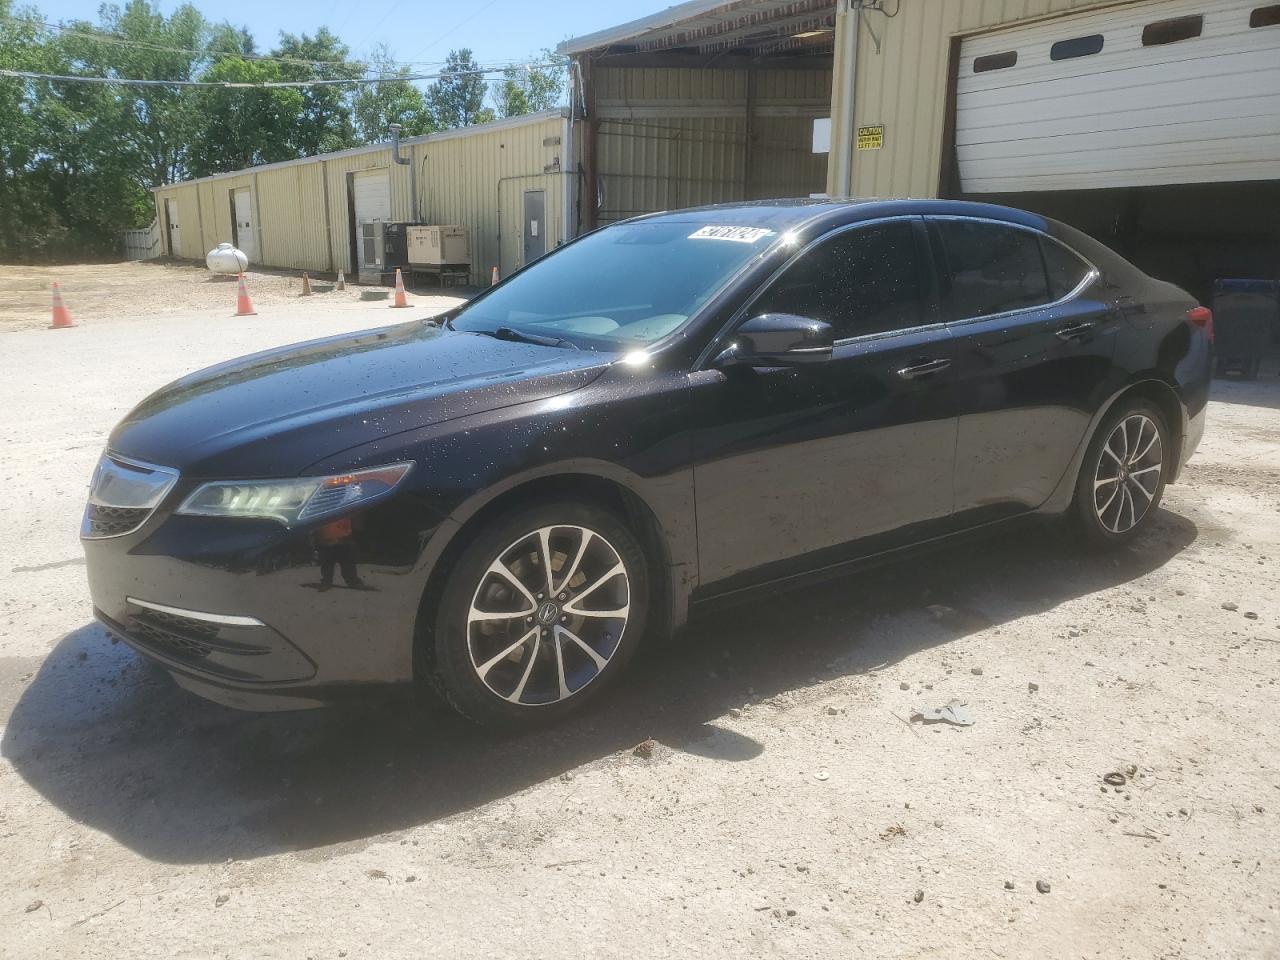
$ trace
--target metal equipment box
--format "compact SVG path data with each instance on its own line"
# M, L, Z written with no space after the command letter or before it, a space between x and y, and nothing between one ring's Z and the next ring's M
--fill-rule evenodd
M471 261L469 234L465 227L453 225L433 225L429 226L411 226L407 228L407 255L409 264L427 266L456 265L469 265Z

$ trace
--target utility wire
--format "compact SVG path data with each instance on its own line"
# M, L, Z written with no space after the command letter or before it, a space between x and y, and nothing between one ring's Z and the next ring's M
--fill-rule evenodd
M63 75L5 69L0 69L0 77L121 86L250 89L302 88L346 85L357 86L383 83L434 80L456 77L501 74L505 68L489 67L472 70L464 70L425 74L367 78L294 81L240 82L138 79L132 78ZM528 68L559 66L553 63L519 64Z

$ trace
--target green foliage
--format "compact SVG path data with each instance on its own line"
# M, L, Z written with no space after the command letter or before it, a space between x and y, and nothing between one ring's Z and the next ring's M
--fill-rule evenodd
M442 76L431 85L426 94L427 103L435 124L440 129L451 129L490 121L496 117L493 110L484 106L487 85L478 71L479 67L470 49L462 49L449 52L445 66L441 71Z
M422 92L410 82L391 79L387 82L361 86L354 95L353 106L357 137L364 143L385 142L390 138L390 123L401 123L403 136L417 136L433 132L438 129ZM395 65L384 43L378 47L368 61L370 75L382 78L395 78L410 75L406 68Z
M504 70L503 78L494 85L493 96L498 117L519 116L551 109L564 103L567 58L558 57L552 50L544 49L534 58L540 64L550 64L550 66L513 66Z

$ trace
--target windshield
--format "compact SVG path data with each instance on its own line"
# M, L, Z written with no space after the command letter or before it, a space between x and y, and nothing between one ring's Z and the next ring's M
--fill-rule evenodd
M656 341L678 329L751 258L768 247L775 231L758 227L661 220L616 225L587 236L530 267L453 317L454 329L483 333L523 334L603 350L634 348Z

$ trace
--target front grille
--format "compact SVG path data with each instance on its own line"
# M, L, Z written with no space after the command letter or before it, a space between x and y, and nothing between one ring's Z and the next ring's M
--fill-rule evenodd
M181 657L191 659L203 659L208 657L214 648L209 641L215 641L219 632L216 625L177 615L147 609L144 613L130 615L127 629L130 636L140 642Z
M85 535L94 538L102 538L122 535L133 531L143 524L152 511L148 508L113 507L90 503L87 508L85 518Z

